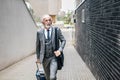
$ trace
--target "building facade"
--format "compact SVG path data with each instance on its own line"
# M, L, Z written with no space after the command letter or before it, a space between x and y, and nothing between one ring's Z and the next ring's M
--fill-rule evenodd
M83 59L92 72L96 78L96 80L119 80L120 78L120 1L118 0L85 0L79 1L81 0L76 0L76 7L75 14L76 18L75 29L75 40L76 48L80 55Z
M34 11L34 13L37 17L41 17L42 15L47 14L51 15L53 19L53 22L55 22L56 16L59 12L61 8L62 4L61 0L28 0L32 6Z

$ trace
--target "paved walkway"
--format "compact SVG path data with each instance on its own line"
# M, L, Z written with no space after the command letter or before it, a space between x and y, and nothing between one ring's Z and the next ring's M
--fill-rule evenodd
M71 42L71 38L68 39L67 37L67 44L66 45L64 50L65 58L65 63L63 69L59 71L58 72L57 77L58 75L58 80L96 80L86 65L78 54L74 47L72 46ZM28 57L15 64L0 72L0 80L36 80L35 74L36 70L36 65L35 63L36 59L35 60L36 56L35 53L34 55ZM67 33L71 31L67 30L66 29L64 33L66 33L66 30L67 32ZM66 35L65 34L65 38L66 36L68 37L71 35L69 34L68 34Z

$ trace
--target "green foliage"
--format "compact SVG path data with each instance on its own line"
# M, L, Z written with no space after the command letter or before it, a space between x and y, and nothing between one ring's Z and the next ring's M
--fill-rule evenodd
M57 19L59 21L64 21L64 24L72 24L71 19L72 21L72 15L73 11L68 10L65 14L64 16L58 16Z

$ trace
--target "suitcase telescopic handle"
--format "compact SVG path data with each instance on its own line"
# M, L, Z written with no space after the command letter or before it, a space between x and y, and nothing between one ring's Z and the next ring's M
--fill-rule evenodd
M38 71L39 69L38 63L37 62L36 64ZM42 68L42 64L39 63L41 68Z
M36 64L38 71L39 69L38 63L37 62Z

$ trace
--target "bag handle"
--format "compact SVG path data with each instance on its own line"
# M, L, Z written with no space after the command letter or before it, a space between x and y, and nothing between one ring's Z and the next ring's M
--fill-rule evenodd
M57 38L57 27L55 27L55 49L56 51L58 47Z

